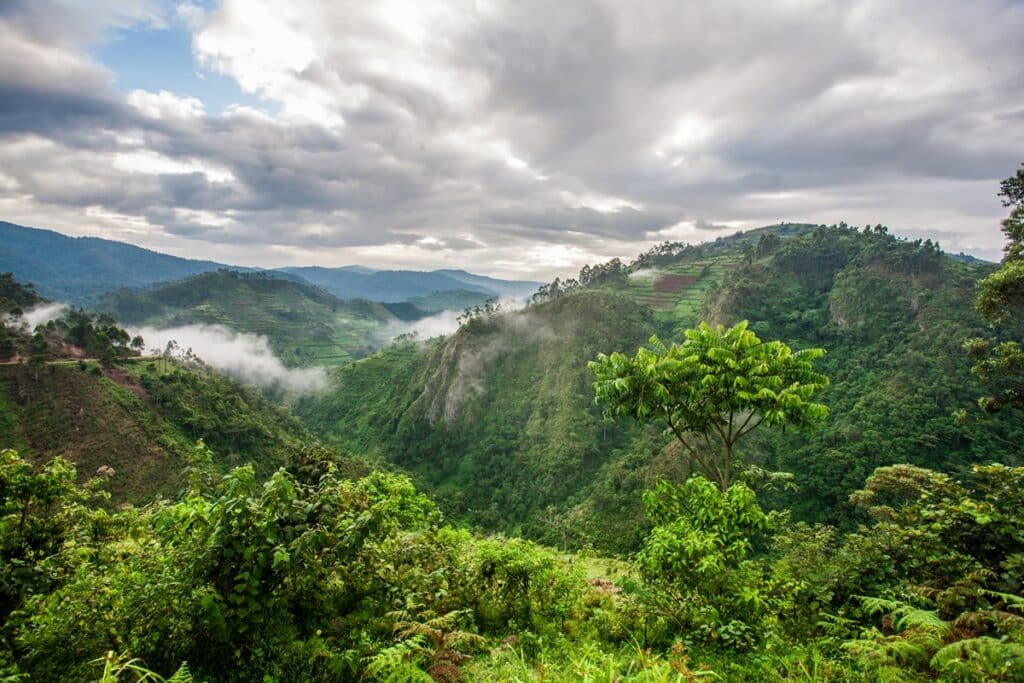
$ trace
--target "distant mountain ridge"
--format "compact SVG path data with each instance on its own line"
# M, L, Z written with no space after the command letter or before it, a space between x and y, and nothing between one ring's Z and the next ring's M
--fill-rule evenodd
M176 281L206 272L224 269L246 272L263 270L203 260L186 259L116 241L93 237L70 237L54 231L27 227L0 221L0 272L12 272L18 280L33 283L41 295L54 300L79 305L93 305L103 294L125 288L135 289ZM471 291L479 294L481 302L487 298L524 297L534 292L540 283L524 281L509 281L477 275L459 270L418 271L400 270L378 270L358 265L349 265L335 268L318 266L292 267L264 270L281 278L316 285L342 299L366 299L371 301L395 303L442 292Z
M334 268L308 266L280 268L276 271L298 276L343 299L357 298L389 303L397 303L439 292L449 292L458 290L478 292L486 297L506 297L523 298L535 292L541 283L526 281L509 281L477 275L459 270L412 271L408 270L371 270L356 266Z
M33 283L40 294L50 299L80 305L90 304L104 293L124 287L137 288L163 281L179 280L193 275L229 266L211 261L184 259L116 241L93 237L70 237L54 231L21 226L0 221L0 272L12 272L19 281ZM234 268L238 270L252 270L245 268Z

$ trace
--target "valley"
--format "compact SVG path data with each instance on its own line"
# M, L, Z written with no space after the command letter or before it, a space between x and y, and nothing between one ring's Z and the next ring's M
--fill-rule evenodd
M0 683L1024 683L1024 0L792 2L548 1L0 0Z
M0 661L55 680L85 673L103 631L117 634L104 666L123 675L134 665L116 652L141 652L153 670L227 674L220 649L227 643L274 643L273 665L239 648L228 659L247 673L271 668L288 681L298 669L330 681L358 674L372 680L438 680L444 670L475 680L539 680L545 666L559 680L687 680L718 674L729 680L922 680L968 661L967 680L1012 680L1018 662L1015 620L981 626L1003 645L955 633L949 625L1018 605L1019 504L1024 426L1015 410L981 410L974 364L992 324L973 307L978 286L1001 273L994 264L948 256L934 242L897 239L883 226L780 224L695 244L663 242L629 262L614 259L536 288L450 271L398 276L376 302L331 293L380 271L347 268L339 272L207 270L170 282L91 293L88 310L56 306L8 273L0 281L0 432L3 553L14 561L0 573L0 612L21 635ZM736 481L718 490L681 447L685 438L643 415L612 417L595 398L595 363L613 352L669 355L634 376L620 356L618 390L698 361L709 377L716 362L733 378L701 399L754 405L742 387L765 372L743 356L776 341L780 359L809 354L819 378L814 427L763 426L736 446ZM189 330L266 343L267 358L302 381L263 383L206 361L202 344L146 345L145 338ZM942 637L918 646L912 627L880 635L873 625L880 614L909 615L912 610ZM927 597L902 598L925 581L946 595L965 592L976 602L957 611ZM726 423L686 412L712 455L711 428L734 424L731 405ZM917 665L886 653L890 643L909 643L925 654ZM654 412L670 412L654 383L636 389ZM439 316L455 323L440 334L415 334L416 325ZM21 574L19 567L52 561L56 579ZM835 614L845 620L837 642L819 624ZM962 587L968 572L985 577L985 594ZM776 410L740 407L744 425ZM288 664L306 648L317 650L317 664ZM150 635L170 633L174 649L148 645ZM92 615L68 637L67 615ZM990 363L1013 362L1012 347L1000 347ZM723 347L691 352L705 336ZM786 642L789 654L763 654Z

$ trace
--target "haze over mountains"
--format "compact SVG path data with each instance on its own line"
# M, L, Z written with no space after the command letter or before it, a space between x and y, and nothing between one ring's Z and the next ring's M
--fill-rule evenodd
M90 237L73 238L53 231L26 227L0 221L0 272L12 272L19 280L33 283L39 293L50 299L81 306L95 303L104 293L123 288L137 289L224 268L239 271L261 270L201 260L185 259L114 241ZM470 292L469 301L479 303L489 298L526 297L536 290L538 282L503 280L476 275L459 270L439 270L428 272L396 270L376 270L356 265L333 268L316 266L285 268L265 271L321 287L340 299L366 299L372 301L395 303L444 292L461 293L456 299L462 303Z

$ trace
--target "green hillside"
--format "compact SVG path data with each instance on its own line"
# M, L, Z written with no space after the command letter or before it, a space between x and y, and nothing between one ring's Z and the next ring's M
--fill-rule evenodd
M115 470L107 485L117 500L144 501L156 494L172 494L180 485L185 455L200 437L216 452L220 468L252 462L261 477L299 457L304 450L318 443L300 424L257 392L216 374L161 360L140 360L102 369L96 362L56 361L40 364L0 365L0 448L14 448L33 461L44 462L59 454L78 466L80 478L92 477L103 465Z
M142 358L126 331L117 327L109 317L63 308L51 320L30 330L11 314L42 302L33 290L7 274L0 274L0 449L13 448L38 465L61 455L77 466L80 481L92 478L101 470L109 475L106 486L117 502L141 502L179 490L186 456L201 438L216 453L215 467L220 470L250 462L261 479L283 466L298 466L307 461L328 458L352 471L361 471L354 463L328 452L297 420L263 394L216 373L201 364L166 357Z
M740 235L708 246L661 245L628 266L616 261L583 270L578 279L550 284L525 311L479 310L451 337L420 344L405 340L334 371L331 392L299 402L298 411L328 439L411 471L455 515L446 519L409 479L339 457L261 395L198 367L134 356L125 333L100 318L76 310L27 334L30 357L0 367L0 678L41 680L780 681L1016 681L1024 663L1021 572L1024 469L986 461L1020 462L1019 393L999 420L981 422L960 338L989 332L970 307L978 276L1001 285L991 266L947 258L932 244L895 241L880 227L862 232L841 226ZM788 418L763 430L743 449L760 464L794 471L800 492L763 486L776 479L749 469L730 482L687 476L684 458L656 427L603 420L594 403L587 363L597 351L632 350L653 331L670 338L693 311L712 322L748 318L765 337L782 336L796 348L826 346L831 355L758 341L746 327L692 330L681 348L650 342L658 366L638 365L650 376L684 378L667 396L629 375L623 391L660 411L694 395L714 413L748 408L775 381L788 383L745 417L787 411L804 383L830 403L832 419L812 435L784 433ZM565 552L489 532L504 528L583 552ZM814 373L785 371L793 357L814 364ZM628 560L597 556L589 547L632 552ZM7 307L27 293L3 282ZM111 502L84 480L94 477L116 496ZM603 375L603 401L620 379ZM990 361L1016 358L1009 342ZM490 531L484 535L458 527L466 520ZM836 526L810 525L800 519L829 518ZM102 363L73 358L94 349Z
M745 445L763 466L794 472L801 491L766 496L806 519L849 523L858 518L845 500L877 465L904 462L955 471L976 460L1016 460L1024 432L1008 417L984 424L955 417L957 408L972 412L976 394L962 341L986 331L973 309L974 283L992 267L948 258L930 243L909 243L890 236L881 227L864 232L845 227L778 226L699 245L662 245L628 265L586 269L579 279L561 283L523 312L474 319L451 337L427 349L410 345L392 347L334 373L328 393L298 403L298 414L325 439L407 468L456 516L482 527L521 533L553 543L588 544L621 551L634 547L641 531L638 495L659 473L682 477L682 460L656 428L603 421L593 401L586 362L600 352L633 351L655 332L667 340L702 319L725 323L748 319L760 337L785 339L796 348L818 346L829 350L824 367L833 382L824 399L835 416L814 434L764 434Z
M307 284L262 273L242 273L226 270L220 270L140 291L122 290L104 296L96 308L108 312L124 325L165 328L194 324L222 325L232 330L266 336L274 352L287 366L342 365L377 348L386 340L385 326L398 319L382 305L366 301L342 301L322 290Z

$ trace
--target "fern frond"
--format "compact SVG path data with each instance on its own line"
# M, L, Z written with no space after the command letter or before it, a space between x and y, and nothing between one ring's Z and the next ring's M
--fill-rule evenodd
M179 668L165 683L193 683L194 679L188 666L187 662L183 662Z
M897 610L903 603L890 599L872 596L857 596L865 610L870 614L875 615Z
M941 638L948 634L950 630L950 624L940 618L936 611L913 608L897 610L896 626L899 630L904 631L916 630L937 636Z
M424 659L429 651L423 636L416 635L406 640L403 640L382 650L375 655L367 659L365 673L375 680L388 681L421 680L430 680L429 676L415 665ZM408 679L410 665L426 679ZM400 673L406 677L392 678Z
M986 636L982 636L952 643L938 650L932 658L930 664L936 670L947 673L968 669L980 670L986 677L995 677L1004 673L1024 670L1024 645Z
M990 597L994 597L1006 603L1006 608L1019 611L1024 614L1024 596L984 589L979 589L980 592Z

